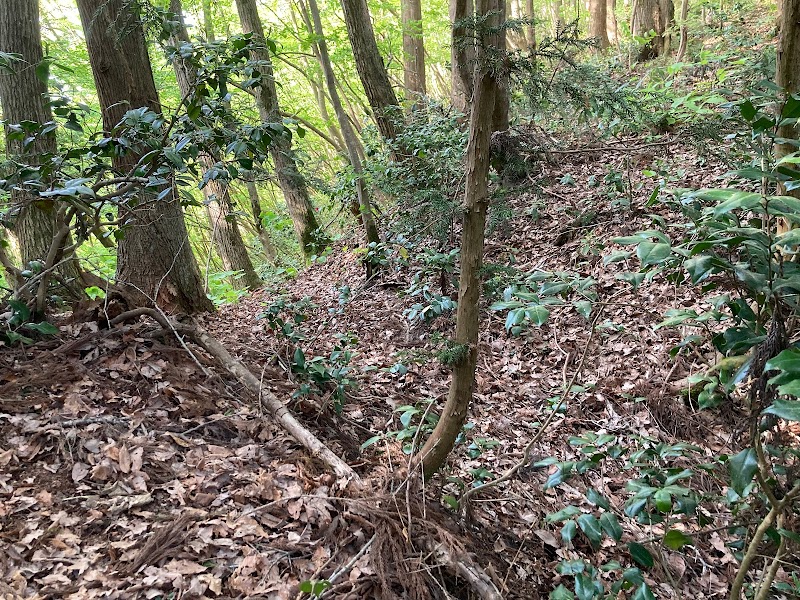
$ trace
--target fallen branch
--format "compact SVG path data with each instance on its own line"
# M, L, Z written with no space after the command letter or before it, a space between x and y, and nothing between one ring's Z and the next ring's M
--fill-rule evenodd
M302 425L286 407L280 399L267 390L263 389L259 380L245 365L231 355L219 341L199 326L177 323L155 309L149 308L139 308L126 312L111 320L110 326L145 315L155 319L165 330L170 330L180 339L179 333L188 336L219 361L226 370L233 375L252 393L257 397L281 426L313 455L329 465L340 480L359 482L360 478L350 466L334 453L310 431Z

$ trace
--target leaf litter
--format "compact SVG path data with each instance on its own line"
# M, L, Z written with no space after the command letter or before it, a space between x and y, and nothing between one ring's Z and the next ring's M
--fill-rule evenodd
M544 598L561 580L554 567L560 560L594 553L595 559L628 561L624 543L651 538L656 531L627 523L622 540L591 548L577 537L575 547L567 547L545 517L572 502L588 511L583 492L590 487L603 493L619 512L628 475L621 469L596 471L544 492L550 469L534 466L540 458L576 459L568 437L590 431L694 443L708 456L731 445L730 424L691 409L679 395L677 384L702 366L692 357L670 360L668 352L680 339L679 331L653 328L668 307L698 305L690 291L658 281L636 293L614 276L635 263L603 265L602 255L614 248L610 238L647 228L660 207L645 205L651 189L632 192L630 208L616 208L588 181L600 179L611 169L622 172L635 160L638 171L656 161L686 167L685 188L710 185L709 167L688 168L697 161L690 151L665 147L637 157L584 154L565 155L507 200L514 216L487 239L486 260L519 270L572 270L595 279L604 312L592 337L585 317L557 307L546 324L509 338L502 316L487 310L483 314L476 390L466 442L456 448L444 476L422 489L405 480L408 458L389 437L362 452L359 445L371 437L403 428L395 408L441 402L446 394L450 371L433 357L437 348L432 326L412 324L403 315L413 302L401 293L413 276L408 267L389 274L380 284L364 287L360 259L342 248L289 283L286 292L295 300L310 297L303 348L307 356L331 354L338 334L355 334L353 362L358 388L349 392L339 415L323 399L291 400L300 383L291 371L292 344L274 334L260 316L277 294L263 289L203 320L203 325L251 369L267 389L286 401L308 428L371 482L358 498L342 492L331 474L270 420L239 383L201 351L194 349L199 365L176 342L153 336L154 325L146 321L105 330L94 322L62 322L57 338L0 354L0 596L11 598L299 598L301 582L332 580L325 598L473 597L470 585L444 567L436 543L458 561L479 565L506 598ZM718 534L693 545L692 553L666 552L656 566L695 598L723 597L737 562ZM477 498L465 523L439 502L513 466L571 375L580 351L590 346L576 392L515 477ZM591 225L574 225L573 215L595 211ZM453 319L442 316L435 326L447 337ZM493 440L478 453L469 451L469 441ZM663 584L654 588L658 597L674 597L674 590ZM347 302L339 301L344 284L356 291ZM720 512L715 521L723 526L730 516Z

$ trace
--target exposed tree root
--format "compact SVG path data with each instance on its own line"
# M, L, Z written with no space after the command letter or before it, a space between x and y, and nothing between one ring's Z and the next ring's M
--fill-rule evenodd
M360 478L351 467L333 452L310 431L301 424L275 395L262 387L258 378L250 372L246 366L230 354L219 341L199 326L175 322L153 308L138 308L119 315L110 322L112 326L122 322L131 320L146 315L157 321L164 329L171 330L183 344L183 336L189 337L220 362L224 368L237 378L249 391L258 397L270 413L285 430L314 456L326 463L345 486L347 482L359 482Z

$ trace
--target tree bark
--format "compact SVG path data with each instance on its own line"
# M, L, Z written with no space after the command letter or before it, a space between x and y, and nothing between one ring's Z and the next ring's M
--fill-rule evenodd
M607 30L607 0L590 0L589 13L589 37L596 39L599 50L604 50L610 46Z
M281 136L272 143L271 152L277 177L298 238L304 253L308 255L320 253L325 245L324 240L317 239L319 226L309 196L305 180L298 170L290 139ZM254 90L261 120L265 123L281 123L282 121L272 63L267 49L252 51L252 59L261 62L261 85ZM235 0L243 31L254 35L255 39L262 42L266 40L255 0Z
M674 7L673 0L634 0L631 19L631 32L636 36L644 36L653 30L656 34L654 38L640 49L637 60L643 62L669 53L670 45L669 27L674 23Z
M449 9L452 26L451 43L451 71L452 85L451 100L454 107L461 113L468 114L473 92L473 76L475 57L475 50L473 40L466 35L468 30L462 21L473 16L474 10L473 0L450 0Z
M385 139L393 141L396 137L396 130L390 114L392 108L398 105L397 97L392 87L377 45L366 0L341 0L346 25L358 73L381 135Z
M360 215L365 232L367 244L380 242L380 238L373 214L370 197L365 183L363 170L358 148L358 140L345 111L338 93L336 81L329 55L326 41L316 0L309 0L309 6L317 39L317 47L331 102L339 124L345 143L350 163L355 174L358 203L355 211L356 215ZM371 263L367 262L367 277L371 278L373 267Z
M401 15L403 34L403 50L404 84L407 96L426 95L426 84L423 30L421 0L401 0Z
M204 293L201 275L191 247L178 194L174 192L162 201L147 197L132 213L132 218L125 224L124 235L118 244L117 281L136 302L144 304L156 303L165 308L174 308L188 313L212 311L214 306ZM137 16L129 10L123 0L77 0L78 6L102 113L104 129L111 133L128 110L145 107L157 113L162 111L152 72L143 30ZM136 149L113 159L114 167L122 173L127 173L145 150Z
M798 93L800 89L800 25L800 0L780 0L779 5L781 18L779 36L777 48L776 83L783 91L786 96ZM798 140L797 124L791 123L778 126L777 137L789 140ZM776 160L798 151L793 143L776 143L774 150ZM784 233L794 227L785 219L780 219L778 223L778 233ZM778 187L780 193L800 198L800 189L787 191L782 184Z
M558 34L564 27L562 0L553 0L552 7L552 11L553 37L557 36Z
M679 47L676 58L677 61L682 60L686 52L688 44L688 31L687 22L689 10L689 0L682 0L681 4L680 25L680 38Z
M463 426L473 394L478 350L479 324L479 310L486 218L489 202L488 194L489 154L493 109L498 88L494 73L486 59L486 47L498 48L502 42L497 34L484 37L484 44L479 44L475 76L475 91L470 118L470 128L467 155L467 171L460 261L461 265L455 342L464 352L454 366L451 384L446 402L434 431L417 456L417 461L421 463L423 475L427 480L444 464ZM498 9L498 0L477 0L478 13L482 15Z
M607 35L610 43L619 47L620 42L616 12L616 7L617 3L616 0L607 0L606 14L606 25Z
M277 251L268 231L265 228L261 219L261 209L260 198L257 187L253 181L247 180L246 184L254 227L262 246L265 256L270 263L275 264L277 257Z
M492 118L492 131L497 132L508 131L510 124L510 87L507 48L507 35L501 34L497 39L494 50L497 54L497 59L500 64L496 66L495 80L497 85L495 91L494 106ZM495 20L499 24L505 24L507 17L506 6L506 0L496 0L493 10L497 12Z
M241 288L257 289L262 285L262 281L255 271L240 232L230 194L228 181L222 179L211 179L203 189L207 214L215 248L226 271L241 272L229 278L232 285ZM184 61L174 58L173 64L179 89L182 97L187 98L191 95L196 85L197 76L191 65ZM170 0L170 11L176 16L178 24L170 41L174 46L179 46L190 41L183 19L181 0ZM203 172L208 172L214 165L214 159L207 154L202 154L199 159Z
M534 0L526 0L526 16L530 19L530 23L526 28L526 35L528 43L528 49L535 53L537 47L536 24L536 15L534 3Z
M21 55L21 61L12 64L13 74L0 69L0 98L7 133L8 126L31 120L41 125L53 121L48 101L46 83L37 77L36 71L43 59L38 0L6 0L0 12L0 51ZM41 198L35 194L19 189L13 189L11 195L11 204L19 209L13 229L18 241L21 255L21 270L27 269L30 262L36 260L44 262L56 232L60 225L56 222L57 209L54 201ZM26 149L22 140L6 138L6 151L9 159L30 165L38 165L43 157L54 154L57 149L55 133L37 137ZM76 298L81 292L82 283L77 261L68 259L57 270L63 280L71 284L67 291Z

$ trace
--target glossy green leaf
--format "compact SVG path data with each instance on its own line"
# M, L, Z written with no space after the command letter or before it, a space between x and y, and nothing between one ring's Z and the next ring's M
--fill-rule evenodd
M653 265L662 263L665 259L669 257L671 253L671 245L664 243L656 243L647 241L643 241L637 248L637 256L643 265Z
M731 457L728 462L731 479L731 486L741 497L744 493L745 488L749 485L758 469L758 465L756 453L753 448L748 448Z
M800 421L800 401L796 400L776 399L768 408L763 411L764 414L771 414L789 421ZM793 382L784 386L779 386L779 392L791 385L790 389L794 389Z
M693 544L692 538L688 536L681 531L673 528L666 533L663 539L663 543L669 548L677 551L685 545Z
M577 519L578 525L593 545L598 545L602 537L602 531L598 519L590 514L582 514Z
M619 542L623 534L623 531L615 515L609 512L605 512L599 517L600 524L604 532L610 537Z
M646 568L651 568L654 564L654 560L650 552L641 544L634 542L629 542L628 547L629 551L634 561Z

